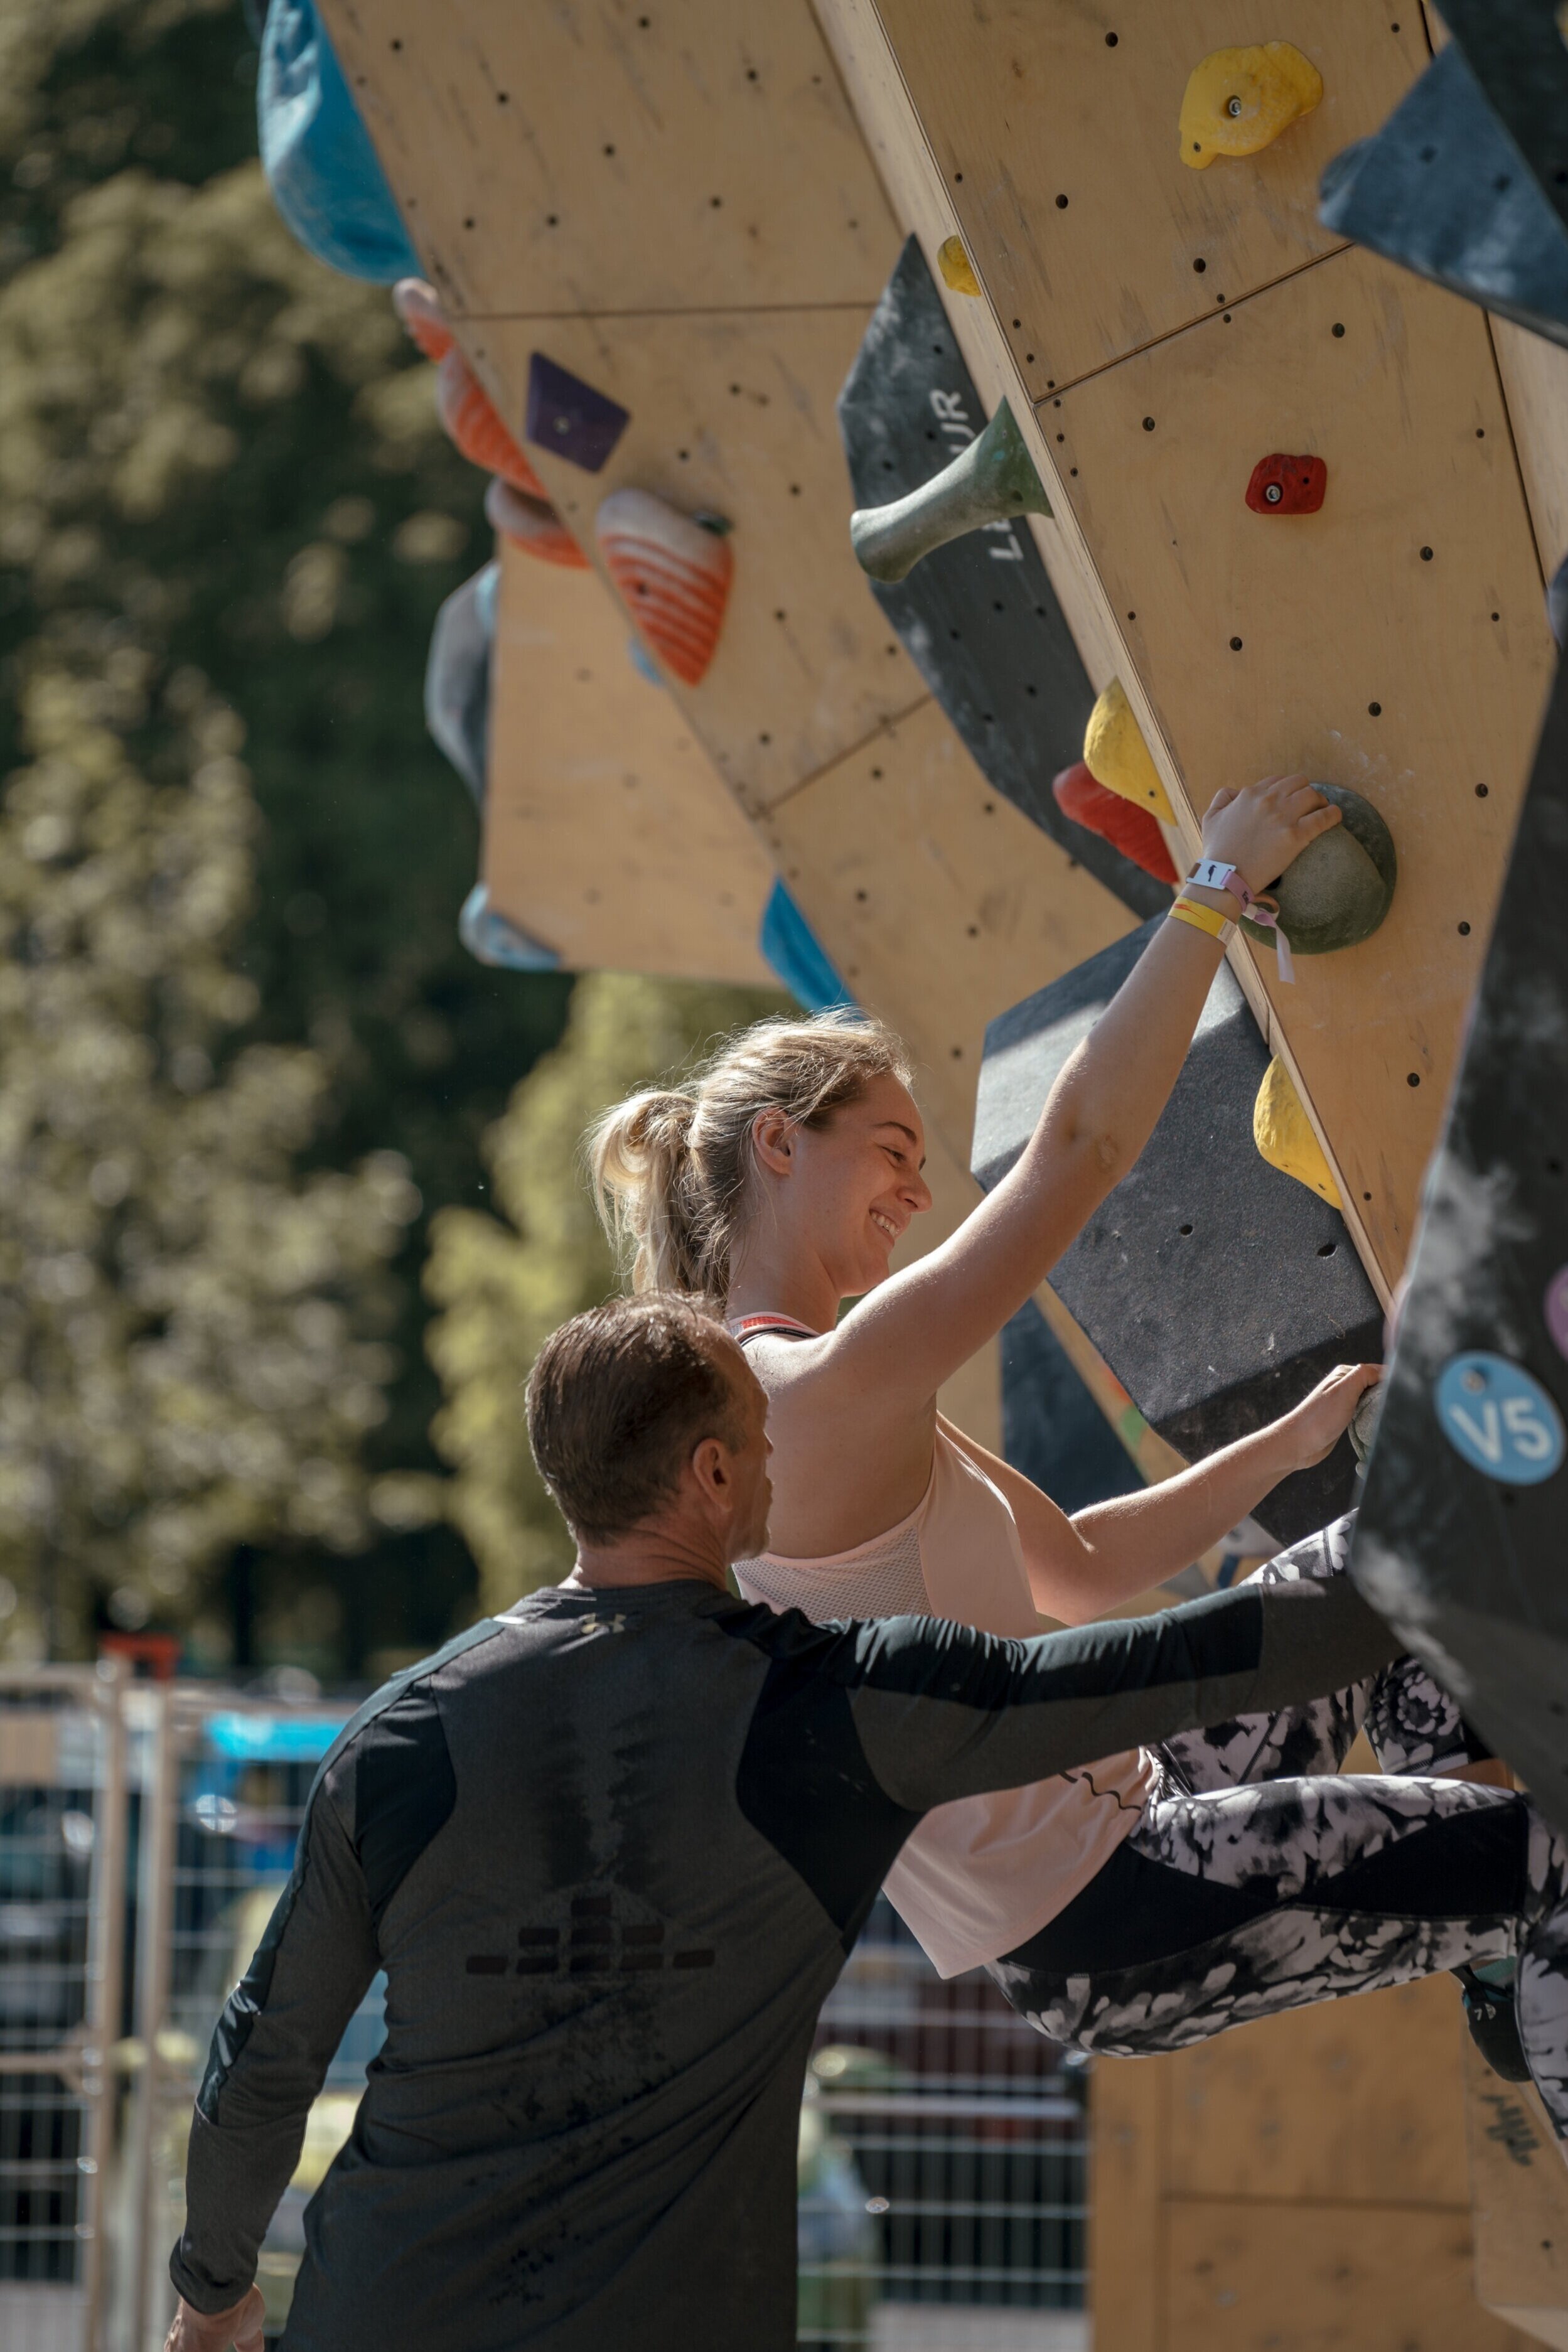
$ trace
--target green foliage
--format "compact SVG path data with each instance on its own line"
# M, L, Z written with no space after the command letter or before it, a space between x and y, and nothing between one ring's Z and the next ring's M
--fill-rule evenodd
M570 1540L533 1468L523 1425L521 1391L542 1339L564 1318L608 1296L617 1274L584 1182L581 1139L595 1116L624 1095L680 1068L724 1031L781 1008L781 999L751 990L600 974L578 982L563 1042L521 1084L483 1145L500 1217L453 1206L434 1219L425 1286L440 1309L427 1340L447 1399L434 1429L437 1445L456 1472L449 1507L479 1563L481 1604L495 1610L567 1571L574 1555Z
M436 604L489 554L480 477L450 451L434 420L433 373L402 339L384 291L331 275L293 245L271 206L254 152L254 45L232 0L10 0L0 15L0 776L29 761L7 788L4 825L67 814L78 842L105 825L119 845L85 855L107 894L142 888L116 809L138 778L169 844L189 830L232 908L202 952L226 959L229 1011L198 1041L224 1101L230 1073L295 1070L296 1109L233 1134L193 1096L184 1155L209 1155L209 1191L248 1182L241 1145L260 1154L255 1179L289 1188L286 1160L324 1172L400 1154L423 1204L394 1256L344 1265L328 1280L353 1328L374 1322L384 1418L331 1444L350 1490L405 1497L371 1549L336 1551L348 1520L213 1497L206 1523L243 1536L267 1640L287 1651L293 1598L329 1583L342 1638L317 1662L357 1671L375 1649L429 1645L468 1613L474 1569L458 1538L413 1502L438 1465L426 1434L437 1401L416 1279L428 1211L476 1196L479 1137L565 1015L566 979L487 972L458 946L455 918L477 867L477 825L467 795L425 736L419 687ZM244 741L249 782L232 771L222 815L193 782ZM173 1615L190 1614L222 1566L217 1538L199 1552ZM25 992L6 1031L6 1056L26 1052L43 999ZM0 1255L29 1231L30 1203L0 1202ZM67 862L23 861L39 889L75 888ZM192 734L196 711L234 743L216 755ZM186 983L171 976L147 1014L155 1028ZM89 1580L111 1573L104 1544Z

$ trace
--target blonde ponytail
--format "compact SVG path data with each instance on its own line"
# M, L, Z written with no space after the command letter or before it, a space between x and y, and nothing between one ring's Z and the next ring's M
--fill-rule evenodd
M644 1090L607 1110L589 1131L587 1145L593 1195L605 1230L623 1256L629 1254L632 1291L677 1290L725 1299L734 1245L742 1223L752 1159L752 1130L759 1113L776 1108L796 1126L819 1127L879 1076L892 1076L907 1086L913 1076L906 1049L886 1026L847 1009L805 1018L773 1017L732 1035L682 1086Z

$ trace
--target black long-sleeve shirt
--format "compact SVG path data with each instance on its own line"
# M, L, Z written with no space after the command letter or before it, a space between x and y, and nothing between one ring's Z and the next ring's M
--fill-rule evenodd
M307 2211L307 2244L285 2342L298 2352L779 2352L795 2342L795 2158L798 2103L816 2017L902 1843L926 1809L980 1791L1020 1785L1181 1730L1327 1693L1382 1666L1398 1645L1343 1578L1237 1590L1146 1619L1010 1642L925 1618L826 1627L742 1604L700 1582L537 1593L389 1684L362 1707L326 1757L310 1796L290 1884L217 2027L192 2126L185 2229L170 2265L176 2287L200 2311L226 2308L251 2282L259 2242L297 2161L307 2114L348 2020L378 1969L387 1971L387 2031L351 2137Z

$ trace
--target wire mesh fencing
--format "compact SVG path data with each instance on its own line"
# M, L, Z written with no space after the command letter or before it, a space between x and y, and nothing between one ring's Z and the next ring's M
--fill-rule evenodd
M214 2025L285 1887L314 1770L349 1712L345 1703L278 1704L184 1685L129 1684L88 1673L0 1680L0 2345L5 2352L159 2352L173 2305L166 2258L184 2223L184 2169L190 2119ZM1083 2352L1084 2319L1085 2074L1025 2025L982 1972L944 1982L881 1899L822 2014L800 2116L798 2342L812 2352ZM300 2160L262 2248L259 2273L272 2337L284 2327L303 2245L304 2209L349 2133L384 2031L379 1979L352 2021L310 2116Z

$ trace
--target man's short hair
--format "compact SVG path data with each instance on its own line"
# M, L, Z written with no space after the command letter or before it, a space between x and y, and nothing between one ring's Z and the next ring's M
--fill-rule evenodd
M535 1464L574 1537L593 1544L614 1541L650 1517L677 1492L682 1469L697 1444L709 1436L738 1449L743 1432L730 1338L717 1317L691 1300L667 1294L617 1299L573 1318L545 1340L525 1389L527 1424Z

